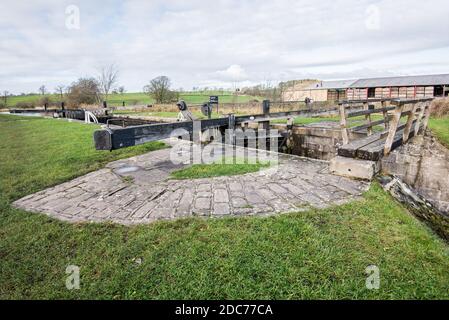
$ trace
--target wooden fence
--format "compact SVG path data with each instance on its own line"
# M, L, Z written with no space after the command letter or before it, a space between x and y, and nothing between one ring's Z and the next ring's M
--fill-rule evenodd
M378 99L380 100L341 102L339 105L343 145L340 149L339 154L348 157L357 157L361 154L363 158L373 159L377 159L381 156L389 154L393 148L407 142L412 134L415 136L427 128L431 110L431 103L433 99L427 98L426 99L406 100ZM348 108L354 103L361 103L363 106L363 110L354 112L348 112ZM352 120L361 117L363 124L352 127ZM380 115L382 119L373 121L373 116L377 114ZM381 126L381 132L375 132L374 128ZM376 108L371 102L380 103L380 107ZM404 123L401 123L401 118L407 117ZM365 138L359 136L367 134Z

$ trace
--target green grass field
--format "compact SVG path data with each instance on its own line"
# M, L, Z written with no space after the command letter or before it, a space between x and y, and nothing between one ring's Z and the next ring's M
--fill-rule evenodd
M97 127L51 119L19 117L0 115L0 221L0 299L357 299L449 299L449 247L393 200L376 183L362 200L338 207L265 218L202 219L196 218L132 227L104 224L86 224L72 225L12 208L9 203L26 195L102 167L106 162L164 147L155 143L109 153L94 151L92 144L92 133ZM81 274L80 290L69 291L65 288L67 265L79 265ZM380 290L367 290L365 269L370 265L378 265L381 273Z
M442 144L449 148L449 116L447 116L443 118L431 118L429 122L429 126L434 134Z
M254 100L263 101L264 97L256 97L244 95L234 95L230 92L219 92L212 91L208 92L186 92L180 94L180 99L184 100L189 104L201 104L209 101L210 95L219 95L219 103L246 103ZM110 106L122 106L124 100L127 106L154 104L155 101L148 95L144 93L126 93L122 94L110 94L107 101ZM37 95L19 96L13 96L8 98L7 103L7 107L14 107L18 103L22 102L29 103L35 103L38 107L38 103L42 95ZM57 102L61 100L60 96L55 94L47 95L52 101Z

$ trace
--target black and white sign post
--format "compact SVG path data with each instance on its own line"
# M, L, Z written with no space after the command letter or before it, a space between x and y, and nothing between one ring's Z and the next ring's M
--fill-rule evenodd
M219 97L217 96L210 96L210 101L208 102L212 105L216 105L217 107L217 114L219 111Z

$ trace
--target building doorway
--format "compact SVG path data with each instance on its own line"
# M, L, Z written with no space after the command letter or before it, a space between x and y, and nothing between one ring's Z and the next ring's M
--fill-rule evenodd
M444 97L445 93L444 92L444 87L442 86L435 86L434 89L434 97Z

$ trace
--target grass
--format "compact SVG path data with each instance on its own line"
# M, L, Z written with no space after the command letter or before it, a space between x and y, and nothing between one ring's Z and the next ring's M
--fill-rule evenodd
M162 147L154 144L108 153L93 151L91 137L94 127L64 121L14 117L0 115L0 271L0 299L270 299L449 299L449 248L427 228L396 203L376 184L367 192L362 200L338 207L266 218L190 219L132 227L104 224L86 224L72 225L12 208L10 204L13 200L101 167L108 161ZM65 289L67 265L79 265L81 274L81 289L72 291ZM366 290L366 267L373 264L379 266L381 273L381 288L376 291Z
M21 117L13 115L0 115L0 132L2 153L1 158L0 187L2 198L14 199L14 194L21 194L36 191L48 186L57 184L83 174L100 169L107 163L117 159L121 159L166 147L164 143L158 142L145 144L128 149L123 149L110 152L99 152L94 149L93 132L101 127L86 124L70 123L63 120L46 119L38 117Z
M216 177L223 176L229 176L240 175L250 173L257 172L265 168L270 167L270 164L257 161L258 162L253 164L245 163L241 163L227 164L226 161L220 161L223 163L201 164L196 164L191 166L187 168L178 170L171 173L171 177L178 180L196 179Z
M445 116L447 117L439 118L431 118L429 122L429 125L433 133L442 144L449 148L449 116Z
M180 94L180 99L184 100L189 104L201 104L209 101L210 95L219 95L219 103L246 103L255 100L261 101L265 98L245 95L233 95L232 92L225 92L209 91L207 92L186 92ZM123 94L109 94L108 101L109 105L114 106L122 106L122 102L125 101L126 105L138 105L155 104L155 100L145 93L125 93ZM18 96L9 97L7 103L8 107L13 107L18 103L24 102L29 103L34 103L38 104L38 102L42 96L37 94L34 95ZM60 96L56 94L47 95L51 100L56 102L61 100Z

